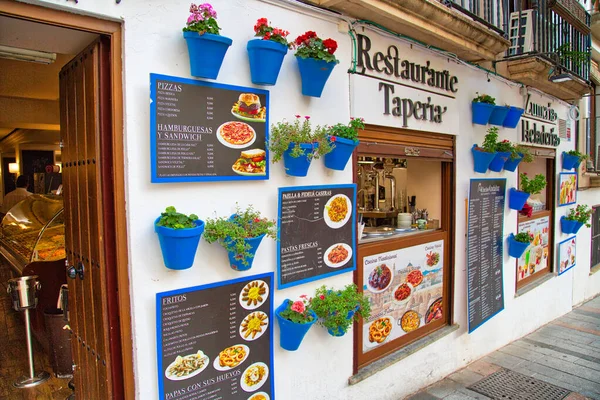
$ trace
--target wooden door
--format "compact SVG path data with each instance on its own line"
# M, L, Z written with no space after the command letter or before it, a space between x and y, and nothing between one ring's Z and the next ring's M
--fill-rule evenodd
M114 266L114 199L111 191L106 189L112 184L112 156L110 120L110 97L106 88L110 86L110 44L107 39L101 38L87 48L60 71L60 102L65 222L65 234L69 291L69 323L71 328L74 369L75 394L77 399L94 400L122 398L122 387L117 293Z

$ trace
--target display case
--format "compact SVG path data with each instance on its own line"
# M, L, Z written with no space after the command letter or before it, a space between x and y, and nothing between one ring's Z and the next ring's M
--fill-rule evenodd
M65 258L65 238L63 200L62 196L36 194L30 196L13 207L9 211L3 219L0 229L0 253L18 275L22 275L25 267L29 264L36 261L57 261Z

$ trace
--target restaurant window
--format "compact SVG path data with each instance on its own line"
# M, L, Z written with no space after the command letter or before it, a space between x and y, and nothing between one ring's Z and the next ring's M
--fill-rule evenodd
M517 260L517 271L516 284L517 290L540 278L552 272L553 258L553 225L555 198L554 191L555 172L555 151L548 149L538 149L530 148L531 153L535 155L534 161L530 163L520 163L518 168L519 176L518 182L520 189L521 174L525 173L531 179L540 174L544 175L547 183L545 189L541 193L530 196L527 203L533 210L530 217L519 213L517 232L527 232L532 238L532 242L521 258Z
M453 242L451 233L454 204L453 191L453 161L454 137L449 135L429 134L375 127L369 127L362 133L355 161L356 169L355 179L358 187L358 215L365 228L358 244L358 260L357 283L371 303L371 318L360 323L355 341L355 356L357 370L451 323L450 289Z
M591 268L593 268L600 265L600 206L594 206L591 221L592 226L591 261Z

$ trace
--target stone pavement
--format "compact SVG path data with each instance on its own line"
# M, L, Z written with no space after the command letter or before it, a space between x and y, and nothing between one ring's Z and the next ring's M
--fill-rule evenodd
M407 400L436 400L441 399L452 400L491 399L466 388L502 368L508 369L571 391L566 400L600 399L600 296L574 309L570 312L522 338L478 360L418 393L407 398Z

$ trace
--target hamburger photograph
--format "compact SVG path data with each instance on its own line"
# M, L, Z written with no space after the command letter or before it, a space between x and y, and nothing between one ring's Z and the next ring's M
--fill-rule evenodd
M266 107L262 106L258 95L250 93L243 93L239 95L238 101L234 103L231 111L233 115L240 119L245 121L264 122L266 121Z
M249 149L241 152L241 157L233 164L232 169L238 174L247 176L266 175L266 154L265 150L259 149Z

